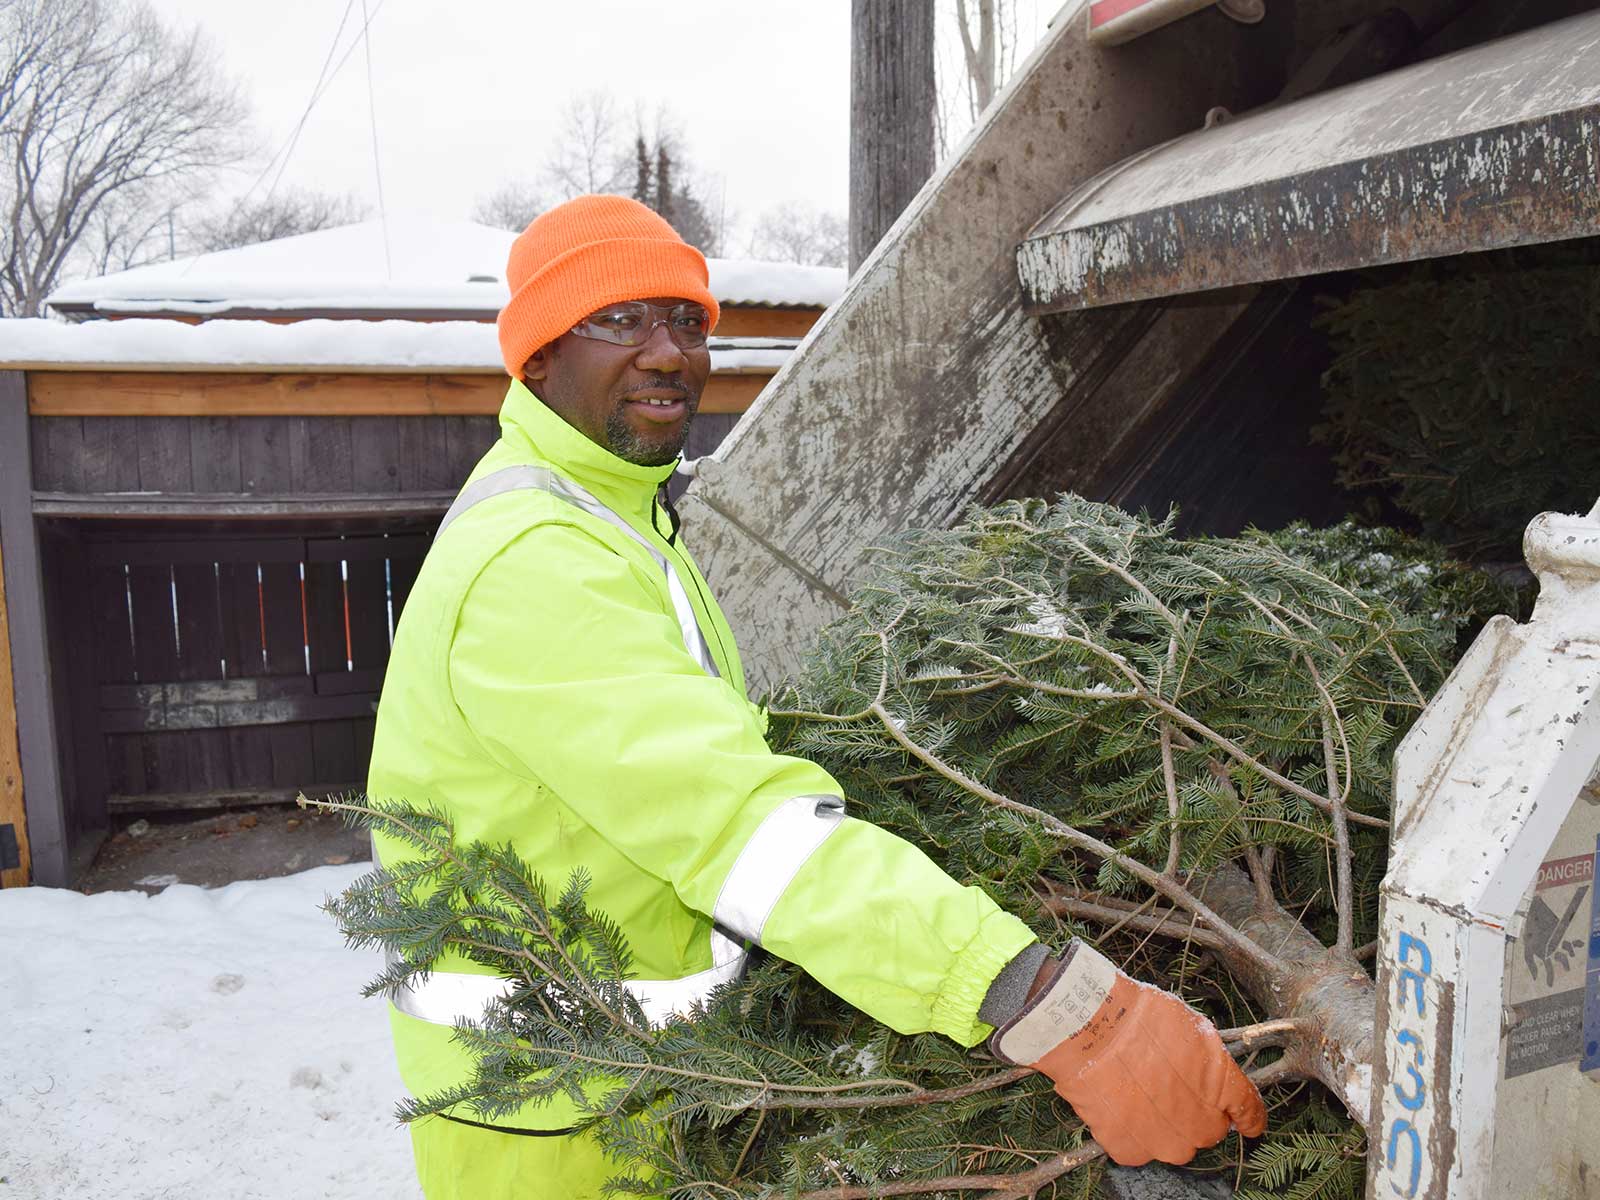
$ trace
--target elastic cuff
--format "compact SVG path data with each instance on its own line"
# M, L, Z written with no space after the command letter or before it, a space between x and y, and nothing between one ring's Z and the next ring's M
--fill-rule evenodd
M1024 923L1009 913L995 911L982 920L975 936L958 954L932 1007L930 1022L934 1030L965 1046L973 1046L988 1036L993 1027L978 1017L978 1009L994 980L1013 959L1037 939Z
M992 1026L998 1027L1018 1014L1026 1002L1030 988L1050 950L1042 943L1037 942L1022 951L1005 966L992 982L978 1011L978 1018Z

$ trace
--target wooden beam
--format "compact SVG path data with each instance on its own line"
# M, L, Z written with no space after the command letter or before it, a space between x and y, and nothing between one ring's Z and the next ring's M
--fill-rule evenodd
M506 377L498 374L433 374L413 375L143 371L29 371L28 376L29 413L36 416L259 416L490 415L497 413L506 392Z
M53 680L50 669L40 541L31 507L32 468L24 373L0 370L0 541L4 547L4 581L16 736L22 773L32 882L48 886L70 886L72 866L65 795L62 786Z
M246 373L163 371L31 371L27 373L28 411L35 416L81 417L86 416L240 417L251 416L462 416L498 414L508 382L501 374L378 374ZM744 412L772 374L712 374L701 400L703 412Z
M777 309L740 308L723 306L714 335L719 337L804 337L824 312L819 308Z
M267 519L285 517L427 517L443 515L456 496L455 492L424 492L374 495L324 493L271 497L250 493L114 493L82 494L39 492L32 499L33 514L42 517L125 519L151 518L240 519Z
M116 814L170 812L177 811L213 811L233 808L280 804L293 804L302 792L311 799L358 794L365 790L365 783L308 785L304 788L239 790L200 792L134 794L110 794L107 799L108 810Z
M0 546L0 826L10 827L10 838L0 834L0 888L25 886L29 883L31 867L24 800L22 769L17 731L15 694L4 582L3 546ZM4 869L3 864L9 860L3 855L14 838L19 857L16 867Z
M772 374L724 374L711 376L702 394L699 412L723 414L732 413L742 413L748 409L772 377Z

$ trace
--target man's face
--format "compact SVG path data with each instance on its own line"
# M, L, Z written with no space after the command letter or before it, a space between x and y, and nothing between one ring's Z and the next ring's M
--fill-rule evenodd
M628 347L568 332L536 353L523 367L526 384L547 406L591 440L628 462L648 466L666 465L679 455L710 371L710 354L707 345L683 349L673 342L665 324L659 324L642 344ZM665 309L686 302L680 298L657 297L648 302Z

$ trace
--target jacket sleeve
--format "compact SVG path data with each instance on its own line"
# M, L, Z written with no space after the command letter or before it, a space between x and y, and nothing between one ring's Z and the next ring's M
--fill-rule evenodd
M840 787L823 769L803 759L773 754L765 743L758 714L729 683L705 674L690 656L657 587L641 566L572 524L543 524L524 532L487 565L470 586L460 610L448 657L453 699L482 746L502 767L548 788L641 869L667 881L684 903L800 965L839 996L901 1032L937 1031L970 1046L989 1032L976 1013L991 980L1034 936L978 888L959 886L913 845L868 823L838 816Z

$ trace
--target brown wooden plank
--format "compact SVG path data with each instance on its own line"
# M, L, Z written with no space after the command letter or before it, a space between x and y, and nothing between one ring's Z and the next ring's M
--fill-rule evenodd
M312 726L314 777L316 781L334 782L355 779L362 773L362 767L357 766L355 731L351 720L321 721Z
M178 658L172 607L172 568L160 565L137 565L129 567L134 654L136 677L142 682L161 682L175 678Z
M226 705L309 697L317 694L311 678L303 674L293 676L219 679L154 683L103 685L98 688L98 704L107 711L125 710L131 711L173 706L186 707Z
M290 473L288 490L297 493L331 493L351 491L353 478L350 417L313 418L300 416L289 418L290 448Z
M109 637L114 646L126 648L128 638L125 604L120 623L105 631L99 630L86 541L76 528L60 527L60 536L52 542L52 556L55 560L54 597L52 601L53 663L57 681L55 694L65 700L65 716L61 719L62 735L67 742L71 783L69 792L71 825L81 834L101 834L108 826L105 798L108 791L103 737L100 730L97 699L100 647Z
M388 518L439 519L457 494L453 490L386 496L351 494L284 496L245 494L201 494L150 496L139 493L83 496L66 493L37 493L32 500L32 515L43 517L124 519L220 519L267 520L283 518L377 517Z
M387 565L385 559L353 558L347 561L347 587L350 635L353 665L358 670L366 668L382 668L389 658ZM352 543L378 543L381 548L383 539L351 539Z
M268 733L272 751L273 781L275 786L286 788L305 788L315 784L312 723L273 726Z
M288 490L291 476L291 459L289 417L274 416L270 417L247 417L239 419L237 428L241 469L241 491L248 493L274 493Z
M106 733L173 733L207 729L283 725L369 716L376 693L369 683L359 691L269 699L185 704L175 700L169 703L156 703L144 708L107 708L99 714L99 727Z
M39 416L259 416L496 415L507 390L508 378L501 372L426 374L296 373L100 370L96 371L29 371L28 376L29 412Z
M272 784L271 728L262 726L244 726L225 730L232 773L235 788L270 788Z
M400 427L400 487L403 492L427 492L458 489L462 481L455 478L448 454L448 437L445 419L441 417L421 417L404 422Z
M683 452L684 459L695 459L711 453L716 449L738 421L740 414L700 412L691 423Z
M258 676L265 671L261 602L261 591L255 562L223 563L220 598L223 612L223 648L228 666L227 674L231 678Z
M716 337L803 337L824 312L821 308L805 308L781 309L723 306L714 333Z
M400 490L400 460L399 421L389 417L351 417L351 485L353 490L371 493L392 493Z
M304 614L299 564L261 563L261 605L266 633L266 674L271 675L306 675Z
M18 845L20 863L14 868L0 870L0 888L26 886L30 880L31 865L24 800L22 765L18 738L16 700L13 681L11 644L6 601L3 550L0 546L0 824L10 825Z
M698 413L742 413L750 407L771 378L772 374L720 374L709 377L698 409Z
M82 419L74 417L34 418L31 446L35 488L39 490L81 492L84 486L84 437Z
M112 562L90 567L90 620L94 638L97 683L132 683L135 679L135 660L132 628L130 622L127 577L123 565Z
M200 492L237 492L242 490L242 476L238 421L224 417L200 417L189 420L193 489Z
M75 859L93 840L75 838L61 782L62 743L58 737L48 652L48 616L38 524L29 510L33 484L30 422L26 412L26 379L21 371L0 370L0 538L5 545L4 572L15 734L19 745L31 882L61 888L71 885Z
M103 736L108 793L135 794L142 793L144 786L143 752L142 737L138 734L108 734Z
M375 726L375 717L367 717L353 721L355 749L355 759L358 769L358 775L361 781L360 790L365 791L367 778L370 772Z
M223 633L223 616L220 605L218 564L208 562L173 566L176 594L178 655L175 678L183 680L203 680L219 678L222 673L221 663L224 656Z
M231 789L234 785L227 732L222 729L202 729L189 732L183 744L189 758L189 789L196 791L217 791Z
M113 794L108 797L108 807L116 814L128 814L189 811L199 812L223 810L264 805L293 805L303 791L311 800L360 791L362 785L356 782L309 784L304 788L240 787L214 791L199 791L156 794Z
M340 561L310 561L305 564L305 588L308 640L312 673L345 671L347 664L344 588Z
M193 492L194 486L188 421L181 417L163 417L140 422L137 428L137 450L141 490L149 492Z
M419 573L426 551L426 546L420 547L409 541L405 545L396 547L389 561L390 586L392 610L392 619L397 627L406 601Z
M445 419L446 447L450 480L458 488L464 483L479 460L499 436L498 422L486 417L449 417Z
M138 417L83 417L83 468L82 491L91 492L136 491L139 487L139 466L137 456L131 449L137 445Z
M191 790L190 779L190 758L187 752L188 740L186 732L169 732L144 733L141 741L144 770L144 793L154 793Z

